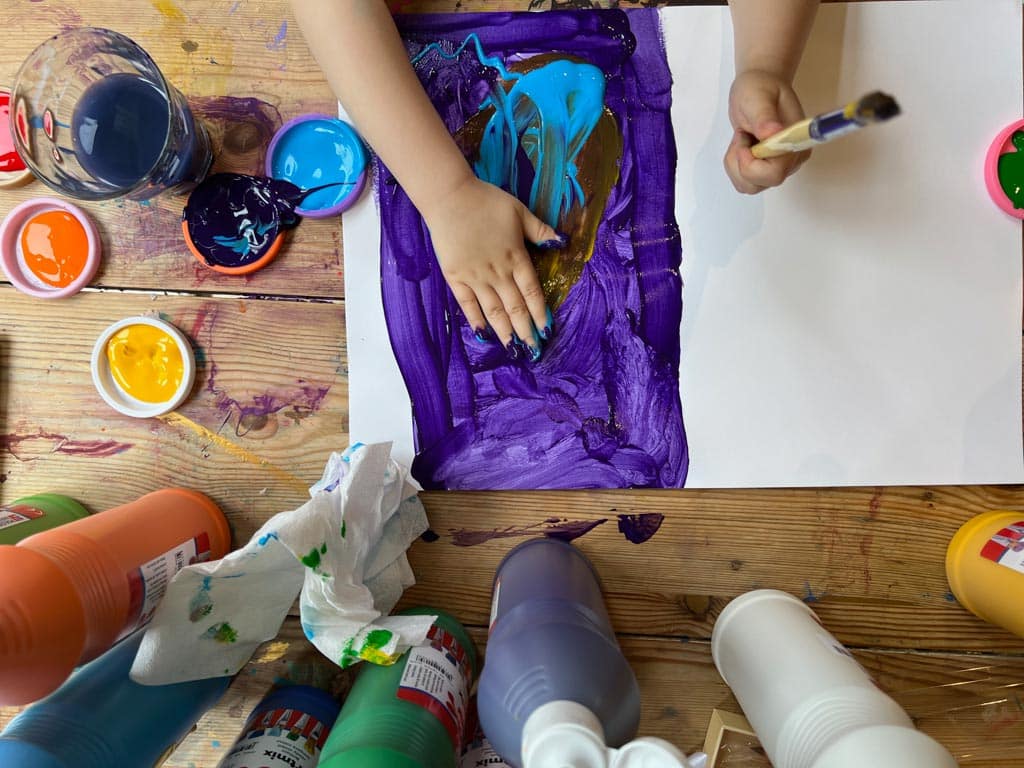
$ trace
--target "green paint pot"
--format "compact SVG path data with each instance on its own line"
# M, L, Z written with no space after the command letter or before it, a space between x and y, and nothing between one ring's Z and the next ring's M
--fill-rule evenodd
M322 751L318 768L454 768L464 740L470 689L480 669L476 650L466 630L451 616L435 609L417 608L402 612L407 615L438 615L426 645L410 649L392 667L364 664Z
M34 534L87 516L89 512L75 500L65 496L54 494L38 494L17 500L8 505L0 506L0 545L13 545Z

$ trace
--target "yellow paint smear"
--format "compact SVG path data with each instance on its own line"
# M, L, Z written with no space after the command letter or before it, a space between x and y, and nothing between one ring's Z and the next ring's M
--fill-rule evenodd
M187 428L206 441L221 448L230 455L243 461L266 469L291 488L300 492L305 496L308 492L309 484L292 474L271 463L267 460L178 413L174 412L158 417L165 422L171 425Z
M268 646L264 652L257 658L253 659L253 663L260 664L270 663L281 659L286 654L289 648L289 643L282 641L273 641Z
M171 0L151 0L152 6L169 20L182 22L187 21L187 17L183 11Z

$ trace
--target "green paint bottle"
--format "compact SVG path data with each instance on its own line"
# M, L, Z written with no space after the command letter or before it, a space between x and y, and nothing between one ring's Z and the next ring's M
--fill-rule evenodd
M88 516L88 511L80 503L68 497L55 494L39 494L19 499L8 505L0 506L0 545L13 545L34 534Z
M324 747L318 768L455 768L464 743L470 689L479 671L476 649L465 629L451 616L435 609L417 608L403 613L417 615L438 615L426 645L409 650L392 666L365 665L359 674Z

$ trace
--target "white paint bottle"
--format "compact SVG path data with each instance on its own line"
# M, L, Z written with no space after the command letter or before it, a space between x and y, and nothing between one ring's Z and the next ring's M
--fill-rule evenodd
M725 608L714 626L711 651L718 671L732 689L775 768L956 768L957 762L939 743L915 729L907 713L879 688L846 648L822 627L816 615L797 597L775 590L756 590L736 598Z

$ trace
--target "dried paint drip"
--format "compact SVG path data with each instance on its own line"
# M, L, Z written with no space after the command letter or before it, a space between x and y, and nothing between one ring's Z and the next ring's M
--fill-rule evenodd
M998 160L998 176L1001 187L1016 209L1024 209L1024 131L1020 130L1013 133L1011 140L1015 150L1001 155Z
M58 288L65 288L75 281L87 267L89 255L89 245L87 233L81 222L67 211L54 209L42 212L29 219L22 229L19 240L20 254L28 271L43 285Z
M107 359L112 376L119 387L129 396L146 403L164 403L175 397L184 377L184 362L177 342L165 332L151 325L137 324L120 329L107 343Z
M237 269L247 267L270 255L280 245L279 238L285 230L295 226L301 221L295 210L304 195L299 188L289 182L238 174L216 174L209 177L191 193L183 214L183 221L190 248L210 266Z

